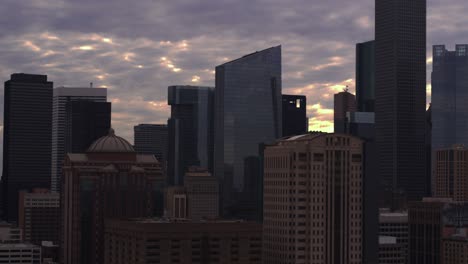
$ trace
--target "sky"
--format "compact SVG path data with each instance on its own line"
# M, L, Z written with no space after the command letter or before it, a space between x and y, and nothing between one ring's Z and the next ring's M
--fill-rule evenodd
M283 93L307 95L310 130L333 131L333 94L342 91L347 85L354 93L355 69L355 44L374 39L374 0L331 0L327 1L309 0L83 0L2 0L0 15L0 75L4 82L15 72L47 74L55 86L88 86L92 81L95 87L107 87L113 110L112 122L117 134L133 143L133 126L140 123L166 123L169 113L167 102L167 87L171 85L193 85L214 86L214 70L216 66L249 53L282 44L283 56ZM428 83L430 83L431 57L431 45L436 44L446 44L452 50L456 43L468 43L468 2L464 0L428 0ZM3 92L0 108L3 112ZM428 85L428 101L430 98L430 85Z

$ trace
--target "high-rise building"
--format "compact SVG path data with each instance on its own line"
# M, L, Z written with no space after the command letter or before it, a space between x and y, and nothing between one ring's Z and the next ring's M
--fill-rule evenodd
M432 144L434 149L449 148L456 144L462 144L468 146L468 107L465 102L468 100L468 80L466 77L468 74L468 44L456 45L455 51L448 51L444 45L439 45L433 46L433 61L431 105L432 113L432 124L433 128L432 139Z
M461 145L456 145L451 148L447 148L435 150L434 155L434 189L433 196L440 198L451 198L455 201L468 201L468 149Z
M237 206L239 194L245 189L250 189L245 184L244 170L246 157L257 156L260 143L270 143L282 136L282 104L281 100L282 80L281 45L258 52L253 53L216 67L215 111L215 123L214 130L215 134L214 159L214 176L219 178L222 186L221 193L222 212L226 217L228 208ZM236 217L236 211L231 211L231 216Z
M261 224L251 222L219 220L209 221L180 221L168 219L151 219L108 220L105 224L105 258L103 264L124 264L131 263L135 264L158 263L240 263L258 264L262 263L262 229Z
M5 82L4 99L4 129L3 158L3 174L2 178L3 188L3 194L4 218L10 221L16 222L18 215L18 199L20 190L38 188L50 188L51 163L52 115L52 109L53 83L48 81L46 75L37 75L17 73L11 75L11 79Z
M396 237L379 236L379 250L378 255L379 255L377 263L382 264L405 264L406 262L404 246L398 242Z
M185 175L185 180L184 184L187 194L187 200L188 204L187 206L189 219L196 220L200 220L204 218L209 218L214 219L219 218L219 183L216 177L213 176L205 170L200 170L192 167Z
M342 92L341 92L334 95L334 129L335 133L346 133L346 126L347 122L346 118L348 112L356 112L357 110L356 103L356 99L355 95L351 94L347 90Z
M213 126L214 110L213 106L214 98L214 92L212 87L184 86L170 86L168 89L168 103L171 107L171 118L168 120L169 134L168 173L169 184L174 185L183 185L184 181L183 177L190 166L196 166L206 168L211 172L213 167Z
M43 189L33 189L32 192L27 192L21 191L19 199L19 216L18 223L23 232L23 240L38 245L40 245L42 241L49 241L58 244L59 242L59 227L61 223L60 220L60 193L50 193L49 190Z
M158 192L163 189L164 181L160 164L153 155L137 154L129 143L124 139L115 135L111 128L109 135L96 140L85 153L71 153L67 154L63 168L64 172L62 182L61 194L62 224L61 238L62 262L72 264L84 263L91 264L104 263L104 219L109 218L124 218L147 217L156 215L156 203L160 202Z
M376 138L379 176L382 183L381 194L381 205L397 209L405 206L406 201L417 201L428 194L426 163L425 144L426 84L426 0L396 0L388 1L376 0L375 25L375 102L376 124Z
M282 94L282 137L306 134L308 131L307 104L306 96L302 95L288 95Z
M166 124L139 124L138 126L134 126L134 147L136 152L144 154L150 154L155 155L158 160L162 163L165 163L167 160L168 144L168 128Z
M375 112L375 41L367 41L369 42L359 43L356 46L356 92L357 110L360 112Z
M407 263L409 242L408 212L398 212L382 211L379 216L379 236L388 237L392 237L396 239L396 243L401 246L403 251L404 263Z
M81 153L85 151L94 140L106 135L110 128L111 110L110 103L106 103L107 99L107 88L56 87L53 91L52 144L52 165L51 190L55 192L60 192L60 178L62 174L62 166L66 153Z
M263 259L265 263L278 264L294 263L299 264L343 264L347 263L354 264L362 263L362 205L363 141L353 136L342 134L307 134L278 141L275 145L266 147L264 157L264 204L263 233Z

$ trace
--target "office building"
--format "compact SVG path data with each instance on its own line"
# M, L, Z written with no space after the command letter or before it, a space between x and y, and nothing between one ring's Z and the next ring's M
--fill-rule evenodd
M205 218L212 219L219 218L219 181L207 171L202 169L191 168L185 175L185 181L184 185L187 193L187 200L188 204L187 206L189 219L196 220L200 220Z
M186 86L170 86L168 89L168 103L171 107L171 118L168 120L169 134L168 173L169 184L174 185L183 185L184 181L184 175L190 166L196 166L206 168L211 172L213 167L213 126L214 110L213 106L214 98L214 88L210 87Z
M227 216L228 208L237 207L239 194L250 187L245 186L244 164L246 157L257 156L260 143L270 143L282 136L282 104L281 99L282 82L281 45L258 52L253 53L216 67L215 114L214 174L221 182L223 216ZM229 213L231 217L236 217L238 209Z
M360 112L375 112L375 40L362 43L358 43L356 46L356 92L357 110Z
M137 153L154 155L161 163L165 163L167 161L168 143L168 128L166 124L139 124L138 126L134 126L134 148Z
M334 95L334 129L335 133L346 133L346 122L347 124L346 116L348 112L357 112L356 101L356 97L352 94L345 90L345 91L338 93Z
M157 214L156 203L162 203L162 192L165 180L161 170L160 164L153 155L137 154L129 143L124 139L115 135L113 128L108 135L96 140L85 153L71 153L67 154L63 168L64 171L61 192L62 224L62 263L76 264L80 263L95 264L104 262L104 219L109 218L132 217L149 217Z
M52 105L53 83L48 81L46 75L37 75L17 73L11 75L11 79L5 82L4 99L4 116L3 169L2 181L3 185L3 207L4 219L16 223L18 215L18 198L20 190L36 188L50 188L51 163L52 113Z
M307 105L306 96L302 95L288 95L282 94L282 137L306 134L308 131Z
M276 264L290 263L303 264L325 263L342 264L355 264L362 263L362 213L362 205L363 141L353 136L342 134L322 134L318 133L291 137L279 141L274 145L266 147L264 157L264 204L263 233L263 258L265 263Z
M434 155L434 189L433 196L440 198L451 198L455 201L468 201L468 150L462 145L455 145L452 147L435 150Z
M401 0L384 1L376 0L375 25L375 91L376 137L379 177L382 182L381 193L381 207L389 207L393 209L397 209L405 207L407 201L419 201L429 194L429 189L426 170L425 140L426 90L426 0L415 0L411 1Z
M384 236L379 236L379 241L378 264L405 264L406 262L404 247L402 244L398 243L397 238Z
M12 224L4 222L0 222L0 244L9 244L20 243L23 241L22 238L22 233L21 229L13 226Z
M456 45L455 51L448 51L444 45L439 45L433 46L433 55L432 88L431 101L433 133L432 134L432 144L434 149L449 148L456 144L462 144L468 146L468 107L465 102L468 100L468 80L466 77L468 74L468 44Z
M51 190L55 192L60 192L60 178L62 174L62 166L66 153L81 153L85 151L93 141L105 135L110 128L111 110L110 103L106 103L107 99L107 89L103 88L58 87L53 90L53 106L52 129L52 163Z
M442 248L441 246L444 235L449 234L450 229L462 228L468 226L468 203L460 202L453 202L452 199L444 198L425 198L420 202L414 202L410 203L409 210L409 263L414 264L441 263L442 255L441 256Z
M262 245L261 237L262 231L261 225L253 222L233 221L220 220L216 221L178 221L167 219L131 219L127 220L106 220L105 245L105 264L123 264L132 263L136 264L153 263L224 263L228 264L241 263L258 264L262 263L261 257Z
M401 246L403 253L402 253L406 263L408 257L409 237L408 212L391 212L385 209L380 211L379 218L379 236L395 238L398 245Z
M0 263L18 263L37 264L41 264L41 247L36 245L30 244L18 243L13 244L0 244Z
M187 194L185 188L181 186L170 186L165 189L165 212L164 216L169 218L176 219L188 219L187 198Z
M58 245L53 243L50 241L44 241L40 244L41 246L41 254L42 264L57 264L59 263L59 259L60 249Z
M60 193L51 193L45 189L33 189L32 192L21 191L19 199L19 212L18 223L23 232L23 240L38 245L40 245L42 241L50 241L58 245L59 242L59 227L61 223L60 220Z
M466 228L455 228L447 232L444 236L441 243L441 264L468 264L468 237Z

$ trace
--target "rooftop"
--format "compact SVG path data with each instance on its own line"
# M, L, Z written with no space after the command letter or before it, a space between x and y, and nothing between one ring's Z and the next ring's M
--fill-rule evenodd
M113 153L122 153L135 152L135 151L131 144L126 140L120 137L115 135L115 131L111 128L108 135L98 139L88 148L87 152Z

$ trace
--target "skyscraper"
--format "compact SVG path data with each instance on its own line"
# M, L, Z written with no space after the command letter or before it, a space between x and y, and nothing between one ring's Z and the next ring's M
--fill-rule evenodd
M356 46L356 90L357 110L360 112L374 112L375 106L375 41L367 41L369 42L359 43Z
M425 147L426 81L426 0L390 0L376 0L375 57L375 89L376 136L379 176L382 183L382 205L397 208L404 205L407 200L412 201L419 200L428 194Z
M4 98L4 134L3 157L3 201L5 218L10 221L17 221L18 215L18 191L23 189L44 188L49 188L51 171L52 107L53 83L48 81L46 75L37 75L17 73L11 75L11 79L5 83Z
M214 114L213 103L213 88L209 87L187 86L170 86L168 89L168 103L171 107L171 118L168 120L169 134L168 173L169 184L174 185L183 185L184 179L184 175L190 166L204 167L211 172L213 167L213 118Z
M342 92L341 92L334 95L334 129L335 133L346 133L347 115L348 112L357 112L356 103L356 99L355 95L351 94L347 90Z
M124 139L115 135L112 128L108 135L97 140L91 145L85 153L68 153L65 159L61 193L62 226L61 235L62 263L77 264L85 263L90 264L104 263L104 220L108 218L127 218L150 217L155 215L155 205L158 201L157 193L163 184L164 180L160 164L153 155L137 154L129 143Z
M155 155L157 159L163 163L167 162L168 142L168 126L165 124L140 124L134 127L134 147L136 152L144 154L150 154Z
M60 192L60 177L62 173L61 169L66 153L70 152L81 153L85 151L94 140L107 134L110 128L110 121L111 117L110 108L110 103L106 103L107 99L107 89L102 88L56 87L53 93L52 142L52 164L51 191ZM98 102L101 104L90 104L93 102ZM71 103L76 101L85 103Z
M286 95L282 94L282 126L283 130L282 135L283 137L296 135L300 135L304 134L308 132L308 121L306 111L307 104L306 96L300 95Z
M281 62L281 45L258 52L253 53L216 67L215 114L214 176L218 177L222 183L222 207L226 208L237 204L235 196L245 188L244 175L244 163L246 158L250 156L258 156L259 144L271 142L281 137L282 129L282 114L281 91L282 87Z
M433 47L432 96L431 110L432 112L432 146L434 149L449 148L456 144L462 144L468 147L468 106L466 103L468 99L468 80L466 77L468 74L468 45L456 45L455 51L447 51L444 45L437 45Z
M295 263L300 264L362 264L362 206L363 194L362 190L363 158L363 141L353 136L341 134L308 134L292 137L279 141L274 145L266 147L264 158L264 186L263 257L264 263L275 264Z

